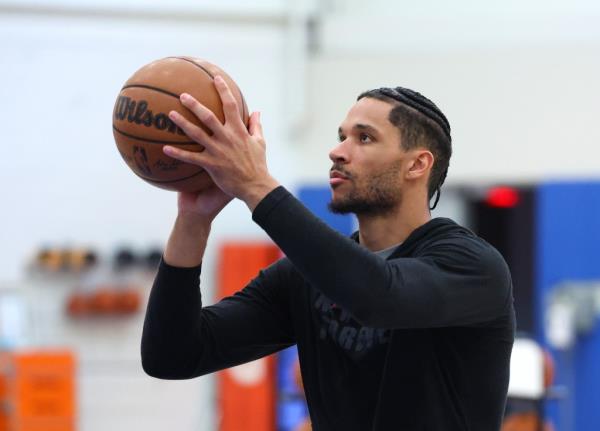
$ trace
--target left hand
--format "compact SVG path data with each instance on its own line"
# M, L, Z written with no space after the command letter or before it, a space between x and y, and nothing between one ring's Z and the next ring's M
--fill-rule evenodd
M214 113L188 94L184 93L180 96L181 103L193 113L213 133L210 135L175 111L170 111L169 116L186 134L189 138L205 147L203 152L192 152L169 146L163 146L164 153L173 158L202 167L207 171L217 186L228 195L242 199L252 211L263 197L279 185L267 169L265 145L259 113L252 113L249 120L249 129L246 128L240 116L236 100L224 80L217 76L214 80L215 86L220 95L225 116L225 124L221 123Z

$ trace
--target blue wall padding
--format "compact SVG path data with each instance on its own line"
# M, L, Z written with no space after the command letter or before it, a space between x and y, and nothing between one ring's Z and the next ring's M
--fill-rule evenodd
M539 187L537 198L537 289L536 293L538 338L544 343L544 310L551 291L561 283L567 281L600 281L600 182L571 183L547 183ZM568 398L550 403L549 413L558 429L569 431L600 431L600 325L596 321L596 326L590 334L579 336L575 347L569 352L553 352L557 362L557 384L566 386L568 390Z
M307 407L301 392L294 379L294 368L298 359L297 350L296 345L280 352L277 356L277 375L278 399L276 412L277 418L277 431L294 431L308 416L308 412Z
M355 219L353 215L340 215L331 213L328 209L327 205L331 199L331 191L329 186L305 186L298 189L297 195L298 199L316 215L332 228L345 235L350 235L355 229Z

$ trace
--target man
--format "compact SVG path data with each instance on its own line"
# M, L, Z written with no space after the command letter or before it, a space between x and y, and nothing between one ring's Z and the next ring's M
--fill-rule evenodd
M142 365L149 375L169 379L191 378L262 357L297 343L303 381L314 430L494 431L500 428L508 384L510 355L514 336L514 316L510 275L504 260L494 248L464 228L447 219L431 219L429 203L444 181L451 152L449 123L439 109L421 94L400 87L374 90L361 95L339 127L339 142L330 153L331 210L356 213L360 231L348 239L323 224L268 174L259 114L252 114L248 131L240 119L234 99L223 80L215 77L215 85L224 101L225 124L186 93L180 99L212 132L211 136L173 111L169 116L193 139L207 148L200 154L164 147L167 155L206 168L217 186L201 194L179 194L177 218L150 296L142 341ZM212 220L233 196L246 202L254 218L287 256L266 269L237 294L202 309L199 285L200 267Z

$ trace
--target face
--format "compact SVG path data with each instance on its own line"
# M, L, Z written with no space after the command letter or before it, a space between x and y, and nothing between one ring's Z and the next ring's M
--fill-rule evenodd
M328 155L333 163L330 173L330 184L332 191L332 199L329 205L330 210L336 213L354 213L358 215L375 215L389 212L400 204L404 173L407 168L407 153L400 146L400 131L387 118L393 106L386 102L366 97L358 101L350 110L339 128L339 142Z

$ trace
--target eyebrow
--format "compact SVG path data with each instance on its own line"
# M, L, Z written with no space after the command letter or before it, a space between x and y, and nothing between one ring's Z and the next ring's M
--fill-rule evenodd
M355 130L361 131L365 131L372 134L379 134L378 130L372 126L365 124L358 123L353 126L352 129ZM343 132L341 127L339 127L338 130L338 135L341 135Z

